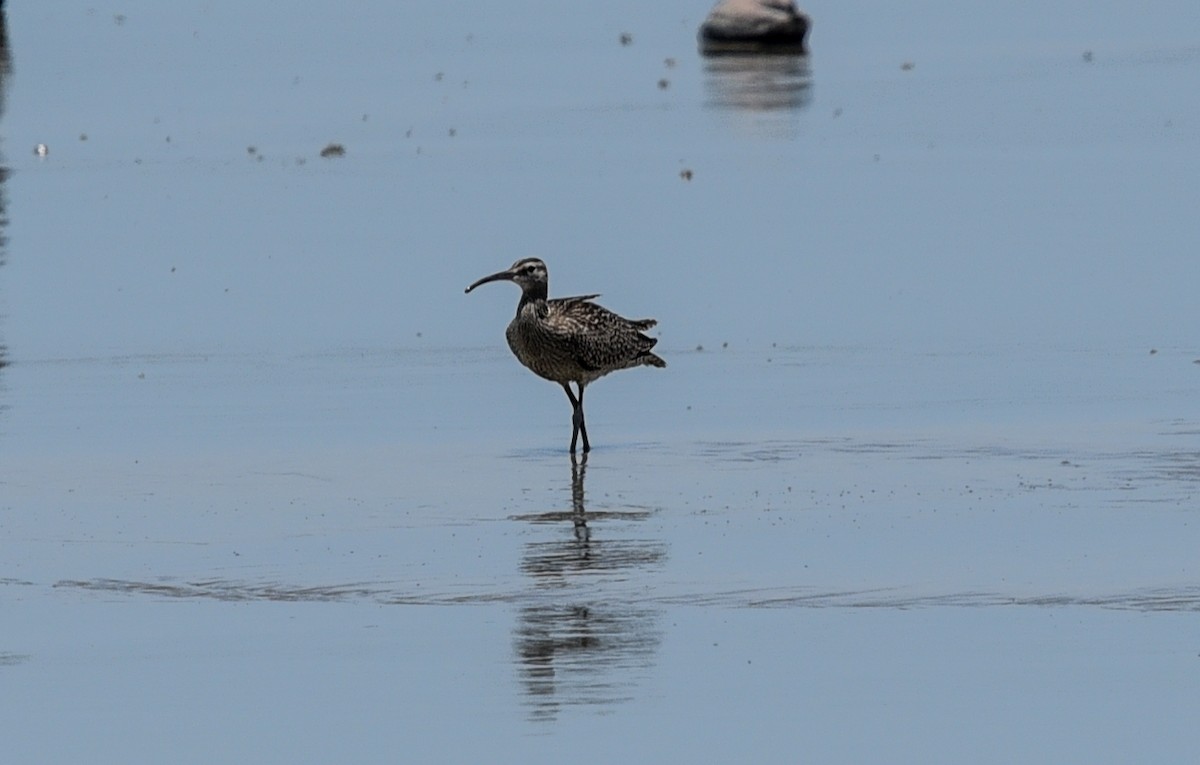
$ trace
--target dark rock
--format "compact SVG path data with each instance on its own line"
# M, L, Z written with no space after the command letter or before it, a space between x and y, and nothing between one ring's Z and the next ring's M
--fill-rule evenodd
M745 52L749 51L806 53L806 37L811 26L811 19L798 9L792 0L720 0L712 10L700 28L699 35L702 52L709 55L731 52Z

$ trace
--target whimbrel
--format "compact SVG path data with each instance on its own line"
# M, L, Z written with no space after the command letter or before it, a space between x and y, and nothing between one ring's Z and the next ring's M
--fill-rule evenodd
M510 348L521 363L540 377L561 384L573 407L570 452L575 453L578 437L582 435L583 453L590 451L583 410L583 392L588 384L611 372L638 366L666 367L666 361L650 351L658 341L641 333L657 324L655 319L629 320L591 302L597 295L548 299L548 276L545 262L536 258L524 258L514 263L509 269L481 278L465 289L466 294L485 283L503 280L515 282L523 289L515 317L507 327L506 336ZM571 381L579 387L577 396L570 386Z

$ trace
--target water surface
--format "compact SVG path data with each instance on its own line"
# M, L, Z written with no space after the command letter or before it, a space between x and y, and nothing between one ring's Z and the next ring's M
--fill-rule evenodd
M0 637L0 733L17 761L153 762L506 759L989 762L1195 759L1200 453L1197 226L1200 120L1198 10L1179 2L1140 12L1077 2L963 9L950 3L815 5L811 58L701 60L693 36L707 6L408 4L169 7L137 1L112 11L69 2L8 7L0 75L0 600L7 615ZM530 254L549 262L552 294L603 293L601 303L628 316L654 316L666 367L614 374L588 390L592 454L572 462L566 397L518 366L503 344L517 290L500 284L463 296L466 284Z

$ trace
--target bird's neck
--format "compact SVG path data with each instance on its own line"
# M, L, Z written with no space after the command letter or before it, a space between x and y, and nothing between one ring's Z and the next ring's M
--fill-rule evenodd
M528 305L535 308L544 307L546 301L548 296L548 286L545 284L532 284L524 288L521 300L518 306L517 313L520 314L522 310Z

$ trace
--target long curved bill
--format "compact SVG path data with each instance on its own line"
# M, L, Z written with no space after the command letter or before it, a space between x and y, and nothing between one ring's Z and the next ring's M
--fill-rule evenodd
M465 289L465 293L469 293L479 286L491 282L503 280L512 280L514 275L510 268L505 270L495 273L477 280Z

